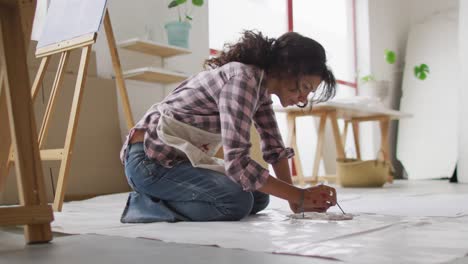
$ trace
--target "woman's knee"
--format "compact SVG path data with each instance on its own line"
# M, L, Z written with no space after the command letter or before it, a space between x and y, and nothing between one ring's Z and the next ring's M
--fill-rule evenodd
M240 220L249 215L252 210L254 202L254 198L251 192L246 192L239 188L239 191L235 192L231 192L228 199L224 199L220 205L219 203L219 208L224 214L223 218L229 221L236 221Z
M251 214L255 214L265 209L266 209L269 204L270 200L270 196L267 194L257 191L255 192L253 192L253 196L254 200L253 203L253 207L250 213Z

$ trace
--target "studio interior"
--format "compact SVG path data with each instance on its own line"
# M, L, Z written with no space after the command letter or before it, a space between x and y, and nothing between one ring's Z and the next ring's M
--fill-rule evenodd
M0 0L0 263L218 263L451 263L468 263L468 119L468 93L464 88L468 82L468 1L464 0L99 0ZM232 199L238 203L245 193L250 200L246 213L237 218L210 218L209 213L224 214L232 204L208 188L204 193L197 171L215 177L212 184L225 184L242 190ZM290 44L288 37L311 41L324 49L323 71L304 72L320 60L303 52L309 46ZM150 176L140 180L164 195L146 193L138 184L142 171ZM140 164L130 162L138 146L144 155ZM263 40L263 46L247 44L248 36ZM319 98L331 87L334 95L324 101ZM184 175L186 181L179 181L182 164L189 166ZM316 202L314 192L326 205L307 207ZM256 210L259 195L266 197L261 208ZM327 189L328 198L320 198L319 191ZM302 69L300 75L290 69ZM257 58L266 58L257 65Z

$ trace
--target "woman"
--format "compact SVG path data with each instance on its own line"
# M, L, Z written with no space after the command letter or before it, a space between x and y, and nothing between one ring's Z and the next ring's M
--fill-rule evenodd
M267 208L270 194L289 201L292 212L315 211L325 211L336 204L336 189L324 185L302 189L292 185L288 161L294 154L292 149L284 147L272 107L271 94L278 96L283 107L291 105L307 106L309 94L314 96L320 85L321 91L317 101L327 100L334 95L336 83L332 72L327 68L324 48L314 40L293 32L286 33L277 39L268 38L257 32L246 31L239 42L228 46L220 55L204 62L211 69L196 74L182 83L160 103L153 105L138 123L130 132L122 149L121 155L128 181L134 191L130 195L121 222L182 221L234 221ZM263 159L272 165L278 178L269 175L268 171L249 157L250 141L250 128L253 121L261 138ZM213 158L220 146L224 150L224 160Z

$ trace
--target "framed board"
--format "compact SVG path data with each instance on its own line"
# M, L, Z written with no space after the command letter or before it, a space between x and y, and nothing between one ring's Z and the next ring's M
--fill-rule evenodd
M49 6L42 31L38 42L36 54L39 57L52 54L51 51L58 52L64 51L69 47L75 48L78 45L87 45L95 42L96 35L99 30L105 15L107 0L52 0Z

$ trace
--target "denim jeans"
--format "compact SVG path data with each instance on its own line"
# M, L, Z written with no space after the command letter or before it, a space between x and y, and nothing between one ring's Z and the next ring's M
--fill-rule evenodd
M142 212L141 208L137 216L133 215L133 220L124 222L181 221L234 221L239 220L250 214L254 214L266 208L269 202L269 195L257 191L253 192L243 191L242 187L223 174L207 169L193 167L189 161L177 165L171 168L167 168L148 158L144 152L143 143L130 144L127 150L125 172L129 183L134 191L134 201L130 196L126 211L131 212L132 208L142 206L149 209L142 209L150 212ZM152 214L147 220L143 215Z

